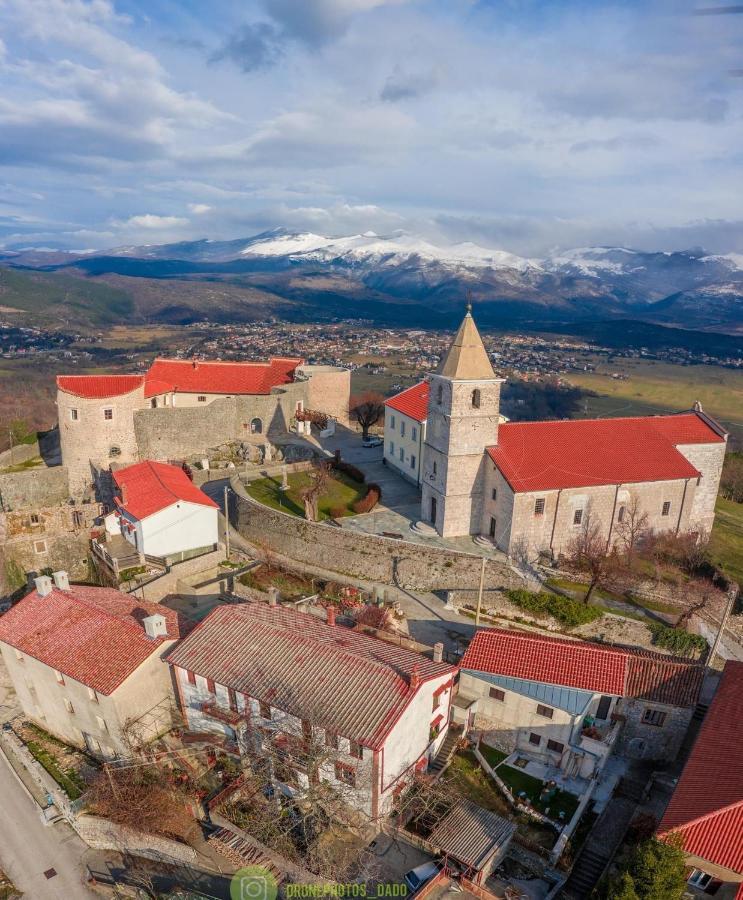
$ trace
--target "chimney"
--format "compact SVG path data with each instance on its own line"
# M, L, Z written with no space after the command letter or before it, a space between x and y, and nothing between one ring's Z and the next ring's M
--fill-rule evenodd
M417 691L420 686L421 682L420 671L420 666L417 662L413 667L410 675L410 679L409 683L411 692Z
M444 646L442 642L436 642L433 647L433 661L439 663L443 661Z
M70 585L67 571L61 570L51 573L56 587L61 590L68 591L70 590Z
M268 605L274 607L278 605L280 595L278 590L275 586L271 586L268 590Z
M198 368L198 362L195 360L193 360L192 363L192 367L194 370Z
M128 492L126 483L122 483L120 486L120 495L122 504L126 506L127 500L127 496Z
M142 622L145 632L150 639L155 639L167 636L167 622L164 616L159 613L143 618Z
M48 596L52 591L52 579L48 576L39 576L34 579L34 581L37 593L42 597Z
M333 626L336 624L336 607L333 605L329 605L326 609L326 620L328 625Z

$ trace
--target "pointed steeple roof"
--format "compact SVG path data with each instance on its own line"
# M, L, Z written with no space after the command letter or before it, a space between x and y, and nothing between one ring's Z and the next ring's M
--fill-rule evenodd
M471 313L471 305L468 303L466 314L446 355L442 360L436 372L438 375L455 380L487 380L496 378L494 371Z

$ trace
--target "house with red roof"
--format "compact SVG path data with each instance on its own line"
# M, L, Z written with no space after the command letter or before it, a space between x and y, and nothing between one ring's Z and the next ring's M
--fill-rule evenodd
M133 463L143 459L178 459L201 456L208 448L233 441L262 443L293 431L301 432L295 414L306 409L320 411L330 418L347 422L351 374L344 368L308 365L300 358L283 357L260 362L156 359L144 374L90 375L61 375L57 377L57 400L62 462L67 469L72 496L84 494L112 462Z
M114 498L116 509L104 519L108 534L121 534L138 553L165 558L209 552L217 547L219 541L218 524L218 505L194 484L182 467L147 460L113 471L112 476L116 494Z
M384 454L388 465L392 467L407 480L420 485L421 465L425 436L429 391L428 381L423 381L385 400L384 436Z
M722 900L743 897L743 719L743 662L728 660L725 665L720 683L658 829L658 835L662 840L677 836L681 838L689 869L688 876L689 894L700 897L713 894Z
M419 385L393 399L390 410L400 406L426 423L423 447L415 459L420 468L421 519L444 537L478 535L509 555L533 560L542 554L554 557L567 552L576 536L588 528L598 533L609 549L627 538L630 524L642 518L646 528L657 531L709 533L714 520L714 509L727 443L727 432L696 403L688 412L662 416L529 422L504 422L500 414L500 390L504 379L497 377L469 309L448 351L422 391Z
M290 792L302 791L310 778L324 781L372 819L389 812L395 796L418 771L424 771L441 747L447 733L455 667L384 641L337 625L331 609L327 621L287 607L252 602L215 608L166 658L173 669L183 713L191 731L217 733L236 743L244 756L269 756L281 764L283 788Z
M132 747L144 743L171 727L174 696L168 668L162 658L188 630L188 623L175 612L160 605L148 603L114 589L71 584L65 572L55 572L52 578L43 575L35 579L35 589L0 618L0 651L25 716L61 740L103 758L132 755Z
M613 751L635 759L674 760L696 706L703 677L703 667L695 662L635 648L577 641L513 630L495 628L478 631L462 659L457 708L466 711L465 725L483 733L488 743L510 753L514 752L559 767L568 774L589 778Z

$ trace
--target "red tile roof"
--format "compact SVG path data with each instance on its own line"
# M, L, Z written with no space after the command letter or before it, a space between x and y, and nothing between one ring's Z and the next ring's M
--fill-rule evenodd
M104 695L110 694L166 641L186 634L187 625L177 613L158 604L147 603L112 588L72 585L67 592L54 587L48 596L42 597L34 590L0 618L0 641ZM157 613L163 615L167 621L168 638L148 639L141 623L144 618Z
M293 382L295 369L304 361L298 358L273 358L266 362L221 362L192 360L170 360L157 358L146 375L145 396L149 397L171 391L191 393L242 394L269 394L273 387Z
M518 678L617 696L643 699L675 706L690 707L696 704L703 675L703 667L689 661L637 649L556 638L524 632L502 629L485 629L477 632L460 663L462 669Z
M147 460L112 472L113 478L122 493L118 506L137 519L143 519L180 501L184 501L214 508L219 508L217 504L195 485L181 468L177 466Z
M505 423L498 427L498 445L487 448L490 457L516 493L576 487L696 478L700 472L676 449L675 444L694 443L719 443L725 440L695 413L668 416Z
M427 418L428 403L430 391L430 382L424 381L407 389L385 401L385 406L397 411L419 422L424 422Z
M685 852L743 875L743 753L740 748L743 741L743 662L727 661L720 684L658 830L659 837L675 832L682 834Z
M102 399L118 396L129 393L142 386L145 380L143 375L59 375L56 380L59 389L67 393L86 399Z
M408 683L416 665L422 680L454 674L454 667L433 661L416 653L340 626L331 626L312 615L278 606L272 607L259 602L218 607L167 657L168 662L296 715L313 718L319 724L367 746L380 747L386 735L415 695Z

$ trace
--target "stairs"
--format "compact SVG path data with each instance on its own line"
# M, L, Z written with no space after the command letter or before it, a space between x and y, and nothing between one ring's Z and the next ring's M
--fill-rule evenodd
M611 856L604 855L594 849L586 847L581 853L563 889L561 896L565 898L574 898L580 900L589 896L611 860Z
M620 779L615 791L615 796L623 798L632 801L636 804L640 804L644 799L646 783L645 781L624 777Z
M692 721L696 722L701 724L709 708L709 704L702 703L698 703L696 706L692 715Z
M429 765L429 772L435 776L439 776L446 769L454 753L456 746L462 735L461 729L450 726L445 739L436 756Z

